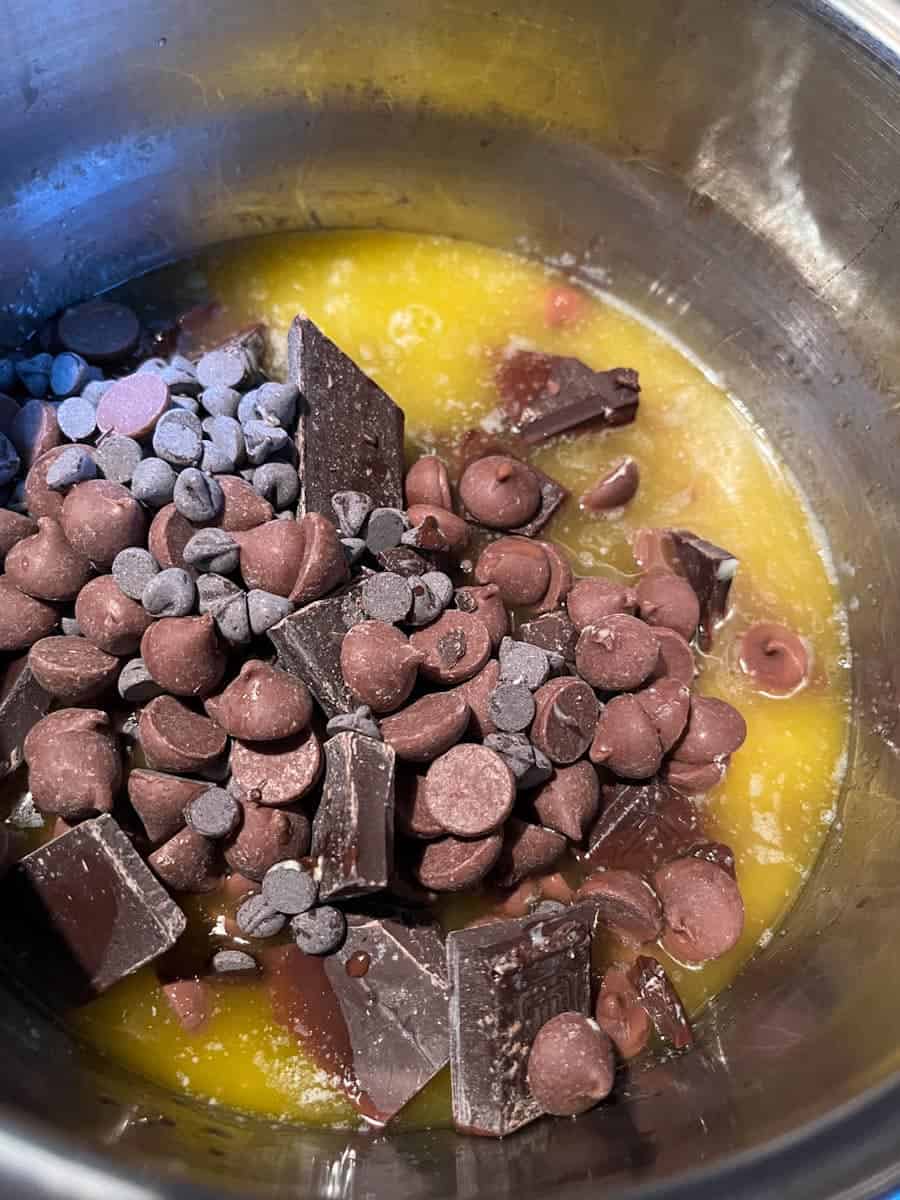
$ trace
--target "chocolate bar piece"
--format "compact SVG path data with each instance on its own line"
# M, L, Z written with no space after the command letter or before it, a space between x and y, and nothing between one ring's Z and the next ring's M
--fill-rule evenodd
M563 608L542 615L519 626L518 635L523 641L547 651L561 655L568 662L574 662L576 644L580 634Z
M296 437L299 456L300 493L299 515L315 511L333 520L332 496L337 492L351 490L367 494L375 507L403 508L404 420L402 409L306 316L294 319L288 341L289 379L298 386L303 399Z
M50 1002L71 1005L86 1002L172 948L186 927L186 917L146 866L112 816L104 815L84 822L32 852L8 872L0 888L3 937L12 948L18 972Z
M317 865L320 899L353 897L384 890L388 887L393 870L395 753L391 747L359 733L342 732L325 742L326 770L322 798L313 823L311 854Z
M607 371L596 372L577 358L520 350L505 358L497 371L497 385L505 408L525 442L533 444L590 422L593 427L612 427L632 422L636 416L640 389L638 373L630 368L617 368Z
M541 502L537 512L526 524L509 530L508 533L531 537L536 536L553 517L569 494L568 490L551 477L546 475L531 464L530 468L539 479Z
M680 567L697 595L700 606L700 618L698 634L698 642L702 650L707 651L711 648L714 630L717 624L727 613L730 588L739 565L739 560L725 550L689 531L671 529L670 533Z
M623 868L649 874L662 863L686 851L702 839L697 809L689 797L675 791L658 777L641 784L605 784L601 790L601 815L590 831L586 858L592 867Z
M49 710L53 698L37 682L28 664L28 654L4 660L0 677L0 779L10 774L23 762L23 746L25 738L32 728Z
M448 934L447 957L450 992L450 1050L454 1124L460 1132L502 1137L541 1115L541 1109L531 1097L527 1084L528 1055L537 1032L550 1018L563 1012L589 1013L591 938L595 914L591 905L581 905L549 917L534 917L478 926Z
M292 945L263 953L263 960L276 1019L296 1032L307 1055L332 1076L365 1118L377 1124L387 1124L446 1064L449 1057L448 1003L444 949L437 925L351 914L345 944L338 953L324 958L305 955Z
M343 637L349 629L366 618L361 599L361 581L344 590L307 605L285 618L267 632L278 653L278 665L303 679L328 717L353 711L357 703L344 680L340 664L340 653Z
M651 956L639 956L627 974L634 985L659 1037L669 1042L678 1050L688 1048L693 1043L693 1034L678 993L661 964Z

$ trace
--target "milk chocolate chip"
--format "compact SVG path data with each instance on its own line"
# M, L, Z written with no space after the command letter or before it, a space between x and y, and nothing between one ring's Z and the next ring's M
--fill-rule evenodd
M728 759L720 761L696 765L681 762L675 759L671 759L664 763L661 773L670 785L685 796L694 796L705 795L722 781L727 769Z
M503 832L504 837L503 846L493 874L493 879L500 888L514 887L527 877L545 874L556 864L565 852L567 842L563 836L543 827L522 821L514 817L506 823Z
M665 628L657 627L655 632L659 646L659 659L649 678L652 682L665 678L672 678L688 687L692 686L696 672L696 666L692 649L686 640L677 632Z
M535 474L526 464L508 456L492 455L474 462L466 468L459 482L460 497L468 513L480 524L496 529L511 529L526 524L535 514L540 506L541 496L539 480Z
M527 1075L529 1092L544 1113L562 1117L574 1116L586 1112L609 1094L614 1084L615 1068L612 1045L608 1036L594 1021L577 1012L565 1012L553 1017L541 1027L532 1045L528 1060Z
M225 672L226 656L220 645L212 614L207 613L198 617L163 618L152 624L142 638L140 653L149 672L158 685L174 695L199 697L208 695L218 686Z
M642 1002L637 986L631 976L631 969L624 965L612 965L605 973L597 1001L595 1014L597 1022L612 1040L621 1056L626 1060L634 1057L644 1049L650 1037L652 1029L650 1017Z
M482 738L497 731L489 712L489 699L499 680L500 667L496 659L491 659L483 669L470 679L453 689L455 694L466 700L470 710L470 726L475 736Z
M79 592L75 606L75 616L83 636L106 653L120 656L129 655L136 651L144 634L154 622L141 605L124 594L111 575L104 575L90 581Z
M607 703L600 714L590 752L591 761L605 766L619 776L630 779L647 779L656 774L662 761L663 748L655 726L635 696L624 694L613 698Z
M471 532L468 523L449 510L438 506L426 504L414 504L407 509L407 516L414 529L420 527L430 518L436 525L440 533L446 541L446 546L449 551L459 556L468 544ZM420 548L429 549L428 545L423 544Z
M213 841L186 827L148 856L148 864L159 878L173 891L199 894L216 890L221 884L217 847Z
M0 579L0 652L6 652L23 650L50 634L57 626L59 619L58 610L50 604L26 595L19 590L5 574Z
M665 677L636 693L635 698L649 718L659 736L663 751L667 753L682 735L686 726L690 710L691 696L690 689L673 677Z
M425 696L400 712L381 721L382 738L392 747L399 758L415 762L427 762L442 754L459 741L469 724L470 710L465 698L457 692L452 691Z
M59 523L51 518L41 517L38 522L38 531L18 542L9 552L6 559L6 576L23 592L38 599L61 602L74 599L91 574L91 566L87 559L70 545Z
M485 877L495 864L500 854L503 842L502 833L496 832L481 838L464 840L453 837L447 837L424 844L413 866L413 876L420 885L430 891L439 892L456 892L468 890Z
M398 770L395 782L395 819L398 830L409 837L428 840L442 837L445 831L428 809L426 793L426 774L417 769Z
M29 666L37 682L54 698L69 705L79 705L100 695L113 686L118 675L121 664L119 659L102 651L85 638L56 636L43 639L33 645L29 654Z
M318 738L312 731L306 730L289 738L279 741L251 744L238 741L233 742L230 761L233 780L248 795L252 792L261 805L278 806L296 802L306 796L318 781L322 767L322 749Z
M599 711L597 698L588 683L573 677L565 676L547 681L535 694L536 713L531 732L531 740L552 762L560 764L572 763L586 751L594 733Z
M542 825L559 833L574 842L581 842L598 814L600 790L597 772L589 762L580 761L567 765L557 766L552 777L539 787L530 801L535 814Z
M19 541L32 535L37 532L37 524L29 517L6 508L0 508L0 559L4 558Z
M458 609L478 617L488 630L491 641L492 651L496 652L503 638L508 635L510 626L509 615L498 587L494 583L483 586L462 587L456 590L455 602Z
M663 866L654 874L654 886L663 906L665 926L661 941L667 952L678 961L693 965L719 958L736 945L743 931L744 907L737 884L729 873L714 863L702 858L684 857Z
M240 571L247 588L261 589L286 597L290 596L298 575L298 568L303 558L306 539L300 524L293 520L273 520L238 534L236 539L240 547Z
M225 857L231 869L260 882L268 870L278 862L299 859L310 850L310 823L304 815L245 802L243 823L240 832L226 851Z
M60 816L68 820L111 811L122 780L122 764L106 713L97 709L61 709L45 717L34 726L25 739L24 756L29 769L29 785L35 806L43 813Z
M180 773L205 771L223 755L228 741L226 733L212 721L196 713L171 696L162 696L153 700L142 710L139 722L138 735L148 765L157 770Z
M784 626L770 622L758 622L745 631L740 640L739 649L739 662L741 668L763 692L775 695L786 695L798 689L808 678L810 659L806 644L796 633Z
M248 531L273 520L274 512L270 503L256 492L254 488L245 480L232 475L223 475L217 478L224 497L224 506L222 511L213 523L217 527L232 533Z
M569 563L558 547L552 543L542 541L538 544L544 549L550 568L550 578L547 590L541 601L533 607L536 613L548 613L558 610L566 599L573 585L574 577Z
M617 938L626 945L637 946L654 941L658 938L663 926L662 904L653 889L637 872L621 869L609 869L594 873L583 882L577 893L578 899L591 902L596 906L601 923L608 927Z
M636 588L639 612L642 619L652 626L672 629L689 641L696 631L700 616L700 606L696 593L688 581L677 575L658 571L647 575L641 579Z
M619 613L634 614L637 608L637 596L633 589L622 583L600 577L581 578L575 583L567 597L566 607L570 618L579 633L590 625L602 623L609 616Z
M487 546L480 555L475 568L476 580L482 584L495 584L499 589L503 601L510 606L520 606L538 604L546 595L550 582L550 563L542 546L524 537L509 536L503 537Z
M169 774L138 768L131 771L128 777L128 793L131 803L142 823L148 838L155 846L168 840L185 826L185 810L193 799L208 790L208 782L188 779Z
M401 706L412 691L423 656L400 631L379 621L363 621L350 629L341 642L340 662L343 678L360 704L367 704L375 713L389 712Z
M157 512L151 523L148 535L148 550L163 569L175 567L190 570L190 566L185 562L184 551L196 532L194 527L177 509L174 504L167 504Z
M445 831L461 837L476 838L491 832L503 823L511 813L515 797L515 783L511 772L500 756L486 747L473 744L456 745L433 761L426 776L425 802L429 811Z
M581 677L594 687L609 691L620 691L635 688L645 681L656 665L659 657L659 644L653 631L644 622L626 614L614 614L598 622L588 626L581 632L576 648L576 665Z
M639 488L640 472L637 464L632 458L625 458L609 471L587 492L581 498L580 507L589 513L608 513L621 508L633 498Z
M312 701L306 685L293 675L257 660L248 660L242 667L237 677L221 692L207 699L204 706L208 715L232 736L251 742L273 741L290 737L302 731L309 723L312 712Z
M148 436L154 429L159 419L169 407L169 386L160 374L144 371L123 377L115 381L104 394L98 405L96 414L97 426L103 434L112 430L121 435L140 440Z
M682 762L695 765L718 762L726 759L742 745L746 737L747 730L745 721L739 712L727 702L714 698L695 696L692 700L689 718L685 732L673 751L673 757Z
M336 527L325 517L317 513L308 513L297 522L303 541L302 555L289 598L299 606L320 598L335 588L350 576L345 554Z
M110 568L117 554L126 547L143 545L147 534L146 521L140 504L123 485L105 480L93 480L75 485L68 494L62 508L61 524L66 537L73 548L100 567Z
M451 511L453 506L448 473L445 464L436 456L428 455L418 459L407 473L405 481L405 492L407 506L425 505Z
M410 646L422 656L420 670L425 678L444 684L458 684L470 678L483 668L491 654L490 636L486 627L476 615L448 609L435 623L411 635Z
M76 444L57 447L48 451L37 460L28 472L25 482L25 499L30 515L35 519L42 516L48 516L60 521L65 497L61 492L50 487L47 481L48 472L61 456L72 450L81 451L90 456L94 457L94 449L89 446Z

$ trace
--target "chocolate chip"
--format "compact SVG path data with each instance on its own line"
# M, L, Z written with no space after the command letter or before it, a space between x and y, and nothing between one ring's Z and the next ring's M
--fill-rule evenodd
M381 734L386 742L393 747L398 757L407 761L422 762L430 761L445 752L462 737L469 723L470 709L463 696L452 692L427 695L393 716L385 718L381 724ZM329 733L333 723L329 722Z
M493 873L493 879L497 886L504 888L514 887L524 879L534 875L544 874L556 864L565 852L567 839L555 832L513 817L505 824L503 848Z
M581 677L594 687L612 691L620 691L637 687L646 680L656 665L659 657L659 644L653 631L644 622L626 614L613 614L600 622L588 626L581 632L576 648L576 664Z
M253 487L264 499L270 502L276 511L282 511L294 505L299 495L300 485L296 468L287 463L270 462L262 465L256 470L253 480Z
M633 614L637 608L637 596L633 589L625 585L609 579L598 577L578 579L567 597L567 610L574 625L580 632L589 625L602 623L609 616L619 613Z
M244 433L241 424L232 417L221 415L205 418L201 423L203 431L220 453L227 465L224 472L233 472L244 463L245 455Z
M275 910L262 895L256 894L251 896L241 904L237 911L235 919L239 930L247 936L264 939L275 936L282 931L287 923L285 915Z
M83 637L80 627L74 617L60 617L59 627L63 635L69 637Z
M142 460L132 471L131 490L136 499L152 508L161 509L172 502L177 475L169 463L158 457L151 457Z
M132 438L110 433L99 441L95 455L96 465L105 478L114 482L125 484L132 480L135 470L143 460L143 451L139 443Z
M401 545L381 552L376 556L379 564L383 570L393 572L409 579L416 576L424 576L430 569L430 564L427 559L409 547ZM357 538L344 538L344 545L348 542L355 544L361 541L363 552L366 548L364 540Z
M640 473L638 465L633 459L626 457L607 473L587 492L581 498L580 507L590 513L606 513L622 508L636 495L640 481Z
M522 734L501 733L488 734L484 739L484 745L500 755L513 774L518 789L525 790L539 785L551 776L553 769L549 759Z
M111 810L122 780L122 764L107 714L99 710L72 708L57 710L36 723L24 741L24 756L29 768L29 787L35 804L42 813L61 816L68 819Z
M214 620L209 613L195 617L163 617L149 627L141 640L141 656L154 679L168 692L174 695L199 697L208 695L219 685L226 667L226 658L216 634Z
M641 579L637 586L636 593L641 618L650 625L672 629L689 641L696 631L700 613L699 601L696 594L688 581L676 575L662 572L654 572Z
M671 678L690 688L697 672L693 651L682 636L674 631L658 627L655 632L659 646L659 659L648 680L653 682L666 678Z
M427 840L442 837L445 832L428 809L425 784L427 775L419 769L406 768L398 770L395 789L395 822L400 832L409 837Z
M637 946L657 940L662 930L663 916L660 900L653 888L637 872L613 869L595 872L583 882L577 893L577 899L595 904L601 922L625 945Z
M199 398L202 406L211 416L227 416L232 418L236 416L241 398L240 392L225 385L215 384L202 390Z
M208 718L198 715L172 696L161 696L151 701L142 711L139 723L139 739L148 764L158 770L178 772L197 772L208 770L225 751L228 739L224 731Z
M457 589L455 596L456 605L462 611L478 616L488 629L491 639L492 649L496 650L509 632L509 615L498 587L494 583L481 587L465 587Z
M42 399L48 395L50 384L50 373L52 366L52 356L46 353L41 353L29 358L19 360L16 364L16 372L31 397Z
M421 627L432 623L439 618L448 605L453 593L453 587L449 577L440 572L427 572L420 577L413 577L409 585L412 598L412 608L406 618L406 622L416 627Z
M197 833L192 828L184 828L152 853L147 860L156 875L173 891L200 894L216 890L222 882L215 843Z
M347 930L347 922L343 913L338 909L329 905L323 905L298 914L291 919L290 928L296 944L304 954L322 956L332 954L343 944Z
M348 713L340 713L329 719L326 725L326 734L330 737L342 732L353 732L367 737L371 737L378 741L384 740L378 724L374 719L370 708L366 705L362 705Z
M119 695L126 703L141 704L162 694L163 689L154 681L142 659L138 657L131 660L121 668L117 684Z
M230 574L238 568L240 553L238 545L232 534L222 529L215 528L199 529L184 547L183 556L185 563L201 571L222 574ZM292 605L288 604L288 611L292 611Z
M29 651L29 666L38 684L57 700L69 705L79 705L100 696L112 686L119 672L119 659L100 650L85 639L77 637L49 637L36 642Z
M304 683L289 673L257 660L249 660L243 664L237 677L221 692L205 700L206 712L232 736L251 742L280 740L301 732L309 723L312 711L311 697Z
M97 472L96 455L76 446L64 448L46 470L46 485L50 490L62 492L78 483L84 482L96 478Z
M511 812L515 796L515 783L511 772L501 756L487 747L466 744L453 747L432 762L426 777L425 798L429 810L439 824L449 833L463 837L476 838L491 832L503 823Z
M110 568L119 551L128 547L143 544L146 536L146 522L140 505L122 485L106 480L93 480L75 485L68 494L63 504L60 522L68 540L74 549L99 566Z
M141 601L146 611L157 617L185 617L193 611L196 601L196 588L192 577L186 571L179 568L168 568L153 575L146 584L141 597Z
M276 911L290 916L307 911L317 902L318 886L311 872L302 867L296 860L286 860L276 864L268 870L262 881L262 895L270 906Z
M418 459L407 473L405 481L405 491L407 506L422 504L444 508L448 511L452 509L452 497L447 469L443 462L435 456L429 455Z
M742 671L750 676L756 686L765 693L781 696L794 692L808 679L810 665L810 654L805 642L798 634L784 626L770 622L758 622L742 633L739 645L739 663Z
M709 697L695 696L692 700L690 714L684 734L673 750L673 757L681 762L696 765L717 762L726 759L744 743L747 731L746 724L740 713L731 705L721 700Z
M0 651L8 652L26 649L37 641L53 632L59 621L59 611L49 603L25 595L5 576L0 576Z
M415 683L423 653L414 647L398 629L377 621L363 621L349 630L343 639L340 650L340 664L343 677L359 703L367 704L375 713L389 712L399 707L408 697Z
M310 823L303 814L245 803L243 822L239 833L227 850L225 857L232 869L256 881L261 881L270 867L281 861L296 859L307 853L310 846Z
M334 494L331 498L331 505L336 516L341 534L346 537L356 537L360 534L373 507L372 500L367 494L353 491L341 491Z
M535 691L547 681L550 673L550 665L548 655L540 648L505 636L499 646L500 679L502 683L523 684L531 691Z
M550 569L550 580L546 591L541 601L534 606L537 613L555 611L562 605L573 585L574 579L570 564L558 547L551 543L542 541L538 543L546 555Z
M666 676L635 694L635 698L646 713L657 732L664 752L668 752L676 743L683 734L690 712L691 697L689 688L674 678Z
M184 979L163 985L161 990L169 1006L184 1030L189 1033L196 1033L204 1027L212 1014L213 1000L209 986L204 981Z
M446 837L423 844L412 866L413 876L422 887L438 893L467 891L484 878L490 871L498 859L502 846L502 833L496 832L480 838L463 840L453 837Z
M308 553L303 529L298 522L270 520L247 531L238 531L236 538L240 548L240 568L242 577L248 588L258 588L288 597L293 589L301 564Z
M294 604L288 599L260 589L251 589L247 595L247 606L250 625L252 632L255 636L260 636L275 625L285 617L294 611Z
M51 601L64 601L73 599L91 576L91 568L88 560L70 546L59 524L51 518L40 517L37 532L21 540L11 548L6 558L6 577L22 592L37 599Z
M211 351L203 355L197 363L197 376L203 388L218 387L226 387L240 390L251 379L252 365L244 351L237 345Z
M256 977L259 972L258 964L251 954L238 950L219 950L213 956L211 963L212 971L220 978L234 978L239 979Z
M33 399L26 402L15 415L5 435L13 444L24 469L29 470L45 452L60 445L61 436L56 415L53 407L39 399Z
M460 480L460 497L468 513L479 523L493 529L511 529L526 523L534 516L540 505L540 486L536 475L528 466L511 457L495 455L477 460L467 467Z
M186 807L185 816L190 827L203 836L216 840L231 836L239 825L242 815L241 807L237 800L223 788L212 787L193 798Z
M644 1049L649 1040L652 1028L649 1014L643 1004L635 982L632 978L634 972L631 967L623 965L613 965L605 972L596 1004L595 1019L613 1042L620 1056L627 1060L636 1056Z
M349 568L354 567L362 558L366 551L366 544L364 540L360 538L342 538L341 542Z
M529 689L524 682L501 682L491 694L488 704L488 710L492 720L498 730L505 732L521 732L529 726L535 714L535 702Z
M191 467L200 460L202 453L202 428L200 420L193 413L180 409L174 409L163 414L156 425L153 435L152 444L155 455L178 469Z
M411 635L410 644L422 657L420 671L425 678L444 684L460 683L476 674L488 661L491 651L490 636L485 625L476 616L458 611L448 610L433 624Z
M372 510L365 528L365 539L369 552L376 555L399 545L403 534L408 527L406 516L400 509L377 507Z
M550 583L550 563L541 545L520 537L504 537L486 547L480 555L475 568L476 579L483 584L495 583L505 604L514 606L537 604L544 598Z
M64 401L59 407L56 414L59 429L65 437L74 442L86 440L93 435L97 427L96 407L87 399L80 396L74 396Z
M407 617L413 602L413 593L407 580L401 576L390 572L382 572L371 575L364 580L362 588L362 603L367 616L372 619L386 622L390 624L401 622Z
M244 439L247 461L253 465L258 466L265 463L290 443L288 435L281 427L271 425L262 420L249 420L243 426Z
M730 847L721 843L711 842L702 842L692 847L688 852L689 856L706 860L726 871L732 878L736 880L736 868L734 854Z
M253 486L242 478L228 475L224 475L217 480L222 490L224 501L224 508L215 523L223 529L233 533L249 531L272 520L273 512L271 505L254 491Z
M160 422L170 405L169 387L161 376L145 372L138 372L115 381L112 387L107 390L99 402L96 414L98 427L103 434L111 431L138 440L148 437L154 430L154 450L163 458L167 457L156 444Z
M68 349L93 362L115 362L127 357L136 348L140 335L140 324L133 311L124 304L102 299L94 299L68 309L62 313L57 324L57 331L60 342Z
M19 541L36 533L38 529L36 522L27 516L11 511L7 508L0 508L0 558L4 558Z
M599 808L600 789L596 771L590 763L582 760L569 765L555 767L552 777L543 783L531 799L531 806L540 824L561 834L573 842L581 842L595 819Z
M619 776L631 779L647 779L656 774L661 764L663 749L654 724L634 695L626 694L612 698L604 707L600 714L590 752L591 761L605 766Z
M450 541L440 527L436 516L429 514L422 518L421 522L404 532L401 538L401 545L431 555L433 560L436 556L445 557L452 549Z
M292 427L296 419L297 404L300 398L298 388L292 383L266 382L256 389L255 400L257 411L263 419L286 428Z
M201 458L199 465L200 470L209 475L215 475L224 474L235 469L234 460L226 453L222 447L204 439Z
M193 523L197 524L214 520L222 512L224 505L224 496L221 488L216 479L195 468L189 467L180 473L176 481L173 498L176 509L187 519Z
M528 1085L532 1096L544 1113L562 1117L570 1117L586 1112L611 1092L615 1077L615 1066L611 1041L607 1035L594 1021L579 1013L560 1013L542 1026L533 1042L528 1059Z
M198 605L200 613L210 613L214 616L235 599L245 594L241 588L234 582L220 575L207 573L199 576L196 583L198 596Z
M596 726L599 709L598 702L591 688L581 680L566 676L548 681L535 694L536 713L530 736L536 747L554 763L571 763L580 757L588 747Z
M107 575L91 580L81 588L75 604L75 616L84 636L105 652L115 655L130 655L137 651L143 636L152 623L152 619L141 606L123 593L112 576Z
M739 889L731 875L716 864L702 858L684 857L661 867L654 875L653 882L662 904L665 922L661 943L668 953L678 961L691 965L699 964L722 957L737 944L743 930L744 908Z
M318 781L322 766L322 752L319 740L312 731L306 730L287 739L264 743L248 743L237 741L233 743L230 760L233 781L248 795L252 793L258 798L258 803L268 806L280 806L298 801L308 794Z

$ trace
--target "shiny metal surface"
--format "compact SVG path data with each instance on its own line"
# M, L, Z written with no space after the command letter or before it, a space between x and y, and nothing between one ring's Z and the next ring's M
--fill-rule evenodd
M393 1138L346 1137L240 1121L175 1099L79 1054L64 1034L11 998L0 1000L0 1194L12 1196L97 1196L103 1170L117 1173L109 1194L129 1200L236 1192L251 1197L560 1197L637 1194L649 1197L876 1197L900 1180L900 1047L896 999L900 970L894 935L900 915L900 764L898 748L900 341L900 90L893 51L852 27L826 7L775 0L545 0L273 0L258 6L240 0L3 0L0 27L0 333L10 338L50 309L213 241L289 227L374 225L455 233L552 259L623 297L669 328L720 375L769 431L827 527L851 617L858 722L843 810L825 856L786 929L703 1018L699 1052L629 1080L626 1101L577 1122L544 1122L501 1144L439 1133Z

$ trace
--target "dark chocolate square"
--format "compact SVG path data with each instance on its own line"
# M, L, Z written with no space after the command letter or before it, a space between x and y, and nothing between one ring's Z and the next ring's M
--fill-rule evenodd
M356 701L344 681L340 665L340 650L344 636L352 626L366 619L361 600L361 583L357 582L344 590L309 604L284 619L267 632L278 653L278 665L302 679L307 685L328 717L352 711L356 706Z
M49 711L52 698L37 682L28 664L28 655L13 658L3 656L0 678L0 778L12 773L23 762L23 746L25 738L35 724Z

